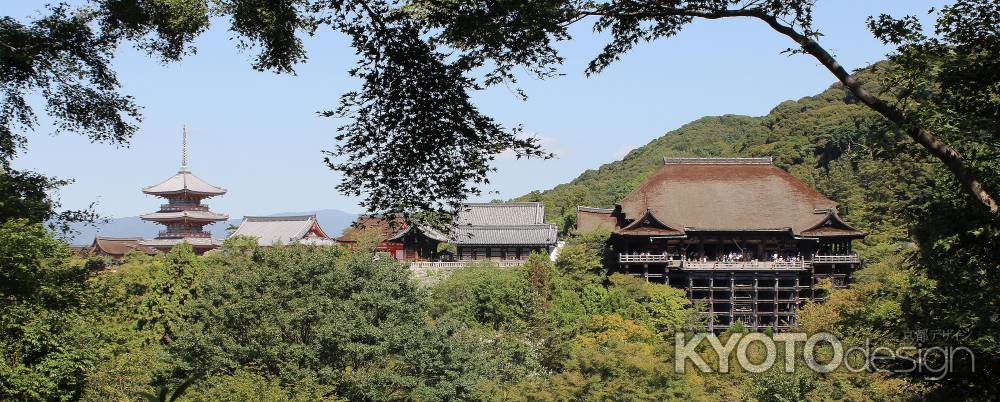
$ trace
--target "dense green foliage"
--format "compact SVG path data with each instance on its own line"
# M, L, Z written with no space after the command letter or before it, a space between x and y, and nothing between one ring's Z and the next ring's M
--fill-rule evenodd
M0 224L0 284L0 395L1 400L75 400L86 394L87 385L104 386L88 380L89 373L97 373L97 367L106 363L109 368L129 346L141 343L141 339L125 325L115 319L105 303L105 296L91 280L97 263L71 257L68 247L39 224L31 224L19 219ZM127 374L119 373L123 377L111 378L105 377L106 385L123 380Z
M422 288L400 264L365 252L317 246L261 247L251 240L230 238L218 252L198 257L185 244L162 256L130 255L112 270L97 271L102 263L70 256L65 247L40 225L19 221L0 227L0 249L18 258L4 270L6 283L0 338L0 398L23 400L134 400L139 393L178 389L187 379L196 379L180 400L574 400L755 399L896 400L931 395L921 384L869 373L785 374L776 369L758 375L737 370L727 375L703 375L694 370L681 374L673 370L673 336L706 328L682 291L600 269L607 232L572 235L559 259L553 263L543 254L532 255L525 267L501 268L485 264L457 270ZM888 259L860 273L858 287L834 293L829 303L809 308L801 317L807 331L828 330L853 341L868 338L888 342L911 315L906 306L933 289L914 269L899 270L913 252Z

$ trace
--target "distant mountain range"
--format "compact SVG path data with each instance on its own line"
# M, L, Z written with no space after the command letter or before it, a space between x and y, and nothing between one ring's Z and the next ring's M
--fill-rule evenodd
M133 237L154 238L159 231L163 230L163 226L150 222L143 221L137 216L132 217L114 218L105 223L94 226L79 224L73 227L76 234L69 239L70 244L90 244L98 233L102 236L113 237ZM358 215L334 209L325 209L308 212L286 212L276 213L268 216L282 216L316 214L319 223L324 231L331 237L338 237L344 229L351 225ZM226 222L220 222L206 227L212 234L213 238L224 239L228 234L229 226L238 226L243 218L233 218Z

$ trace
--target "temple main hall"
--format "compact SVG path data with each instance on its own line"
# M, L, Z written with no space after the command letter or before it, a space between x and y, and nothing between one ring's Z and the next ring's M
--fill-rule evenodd
M710 330L724 330L738 321L750 329L786 330L794 325L798 310L808 301L823 299L824 287L841 288L846 286L852 272L860 267L862 261L852 250L852 242L866 235L840 219L836 203L772 163L771 158L666 158L660 168L612 208L577 207L577 231L587 231L602 227L612 231L608 244L615 256L615 266L618 271L683 289L691 300L702 305Z

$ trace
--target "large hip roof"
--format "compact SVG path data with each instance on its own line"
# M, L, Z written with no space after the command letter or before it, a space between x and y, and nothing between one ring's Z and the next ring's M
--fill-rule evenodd
M620 206L626 220L637 220L649 213L666 226L680 230L716 230L720 231L791 230L796 236L819 226L836 215L836 203L785 171L770 164L770 159L754 158L666 158L664 165L621 201ZM844 231L845 235L862 234L851 228Z

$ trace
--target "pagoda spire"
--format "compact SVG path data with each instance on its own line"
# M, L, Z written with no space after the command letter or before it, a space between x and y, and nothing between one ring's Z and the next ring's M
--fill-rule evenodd
M182 143L182 157L181 166L178 173L186 173L190 172L188 168L188 146L186 125L183 126Z

